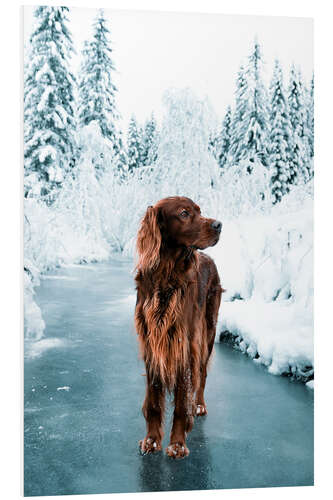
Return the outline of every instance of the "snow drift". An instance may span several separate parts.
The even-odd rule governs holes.
[[[292,193],[286,196],[281,204],[274,207],[268,215],[248,216],[225,221],[219,246],[207,250],[217,264],[225,292],[221,304],[217,336],[219,340],[230,342],[243,352],[268,367],[270,373],[291,375],[306,381],[313,378],[313,234],[313,210],[311,193],[296,188]]]

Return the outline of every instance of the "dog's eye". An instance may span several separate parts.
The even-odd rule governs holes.
[[[180,214],[181,217],[185,218],[189,216],[189,214],[187,210],[183,210]]]

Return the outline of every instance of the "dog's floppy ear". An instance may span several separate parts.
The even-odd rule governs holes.
[[[139,259],[137,268],[143,272],[149,270],[153,270],[158,266],[160,257],[160,250],[162,238],[160,228],[158,222],[158,209],[152,206],[149,206],[143,219],[142,220],[137,239],[137,250]]]

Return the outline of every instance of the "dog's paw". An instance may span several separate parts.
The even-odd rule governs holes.
[[[197,404],[196,411],[196,415],[199,416],[203,416],[208,414],[207,408],[205,404]]]
[[[176,459],[183,458],[189,455],[189,450],[185,444],[177,443],[173,443],[168,446],[166,450],[166,454],[170,457]]]
[[[143,455],[163,450],[161,445],[158,441],[153,439],[153,438],[148,436],[143,439],[145,440],[140,440],[139,443],[140,451],[142,455]]]

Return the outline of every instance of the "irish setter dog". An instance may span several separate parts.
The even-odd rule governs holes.
[[[216,266],[210,257],[198,251],[214,245],[218,242],[222,225],[219,221],[202,217],[199,206],[186,197],[171,197],[160,200],[155,206],[148,207],[139,230],[137,240],[138,261],[136,278],[137,298],[135,314],[135,322],[141,353],[146,367],[146,395],[143,407],[143,413],[146,420],[147,433],[145,438],[139,442],[141,453],[145,454],[162,450],[163,426],[163,419],[166,391],[173,392],[175,404],[170,442],[165,453],[173,458],[182,458],[190,454],[185,442],[187,433],[192,429],[195,415],[207,415],[207,410],[204,398],[204,391],[207,373],[207,364],[212,351],[222,290]]]

